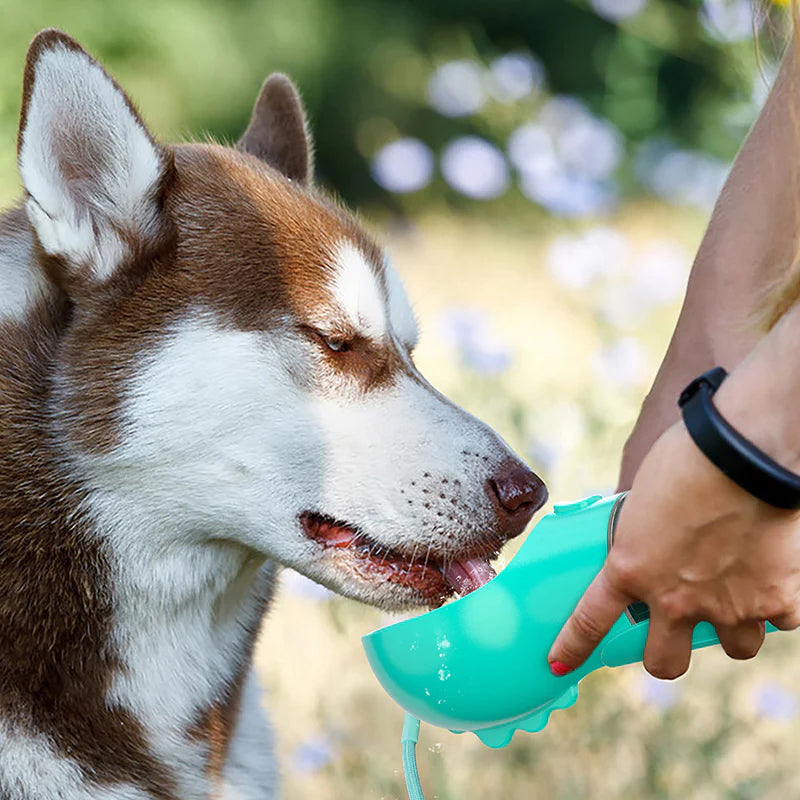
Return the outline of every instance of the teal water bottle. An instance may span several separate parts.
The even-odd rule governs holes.
[[[563,677],[553,676],[546,658],[556,636],[607,557],[624,494],[604,498],[598,495],[571,503],[559,504],[535,526],[512,561],[494,579],[470,594],[430,612],[396,623],[362,637],[370,666],[387,693],[416,719],[456,732],[473,731],[488,747],[506,746],[516,730],[535,732],[545,727],[552,711],[573,705],[578,695],[578,682],[592,670],[642,661],[649,628],[649,611],[644,603],[629,605],[583,666]],[[719,643],[713,626],[703,621],[695,627],[692,642],[693,650]]]

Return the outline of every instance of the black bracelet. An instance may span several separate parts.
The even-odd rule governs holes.
[[[746,491],[768,504],[785,509],[800,509],[800,476],[784,468],[734,429],[720,414],[712,400],[713,395],[728,375],[722,367],[716,367],[701,375],[690,383],[681,394],[678,402],[688,432],[701,451],[728,477]]]

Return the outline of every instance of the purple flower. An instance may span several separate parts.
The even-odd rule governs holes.
[[[754,691],[754,701],[757,713],[766,718],[783,721],[790,720],[796,716],[798,707],[798,700],[796,695],[777,683],[764,683]]]
[[[644,673],[641,677],[639,688],[643,702],[660,710],[666,710],[675,705],[679,698],[679,686],[673,681],[667,681],[658,679],[652,676],[648,673]]]
[[[444,340],[457,350],[463,363],[476,372],[484,374],[497,374],[507,369],[512,360],[512,355],[508,347],[493,331],[485,314],[480,309],[455,307],[443,312],[440,317],[440,330]]]
[[[606,212],[616,204],[617,191],[610,178],[624,155],[625,142],[621,132],[610,122],[592,114],[579,99],[567,96],[558,96],[549,100],[542,108],[538,121],[523,124],[512,133],[508,142],[509,157],[519,173],[521,192],[556,215],[567,217],[579,217]]]
[[[587,437],[587,421],[583,410],[577,402],[561,401],[551,406],[541,406],[531,415],[529,424],[532,431],[526,448],[531,459],[544,470],[555,470]]]
[[[547,473],[551,472],[556,469],[563,458],[563,448],[555,440],[548,440],[532,437],[528,443],[527,448],[527,454],[530,460],[542,470]]]
[[[561,284],[573,289],[586,289],[596,280],[616,275],[628,257],[629,243],[625,236],[612,228],[599,226],[589,229],[577,236],[559,236],[551,244],[548,253],[548,269],[555,279]]]
[[[526,197],[542,206],[555,215],[570,218],[577,218],[607,213],[613,209],[617,202],[617,191],[611,184],[594,180],[557,170],[552,175],[531,177],[523,175],[520,184],[520,189]]]
[[[296,771],[307,774],[317,772],[331,762],[335,756],[335,748],[332,741],[326,736],[322,734],[317,734],[309,737],[293,751],[290,757],[291,764]]]
[[[295,571],[290,569],[285,569],[282,573],[282,582],[287,591],[295,595],[309,599],[319,601],[325,601],[331,598],[334,594],[330,590]]]
[[[643,145],[637,155],[635,168],[637,176],[642,185],[666,201],[674,204],[695,206],[705,211],[712,209],[727,176],[729,165],[705,153],[677,149],[664,140],[651,140]]]

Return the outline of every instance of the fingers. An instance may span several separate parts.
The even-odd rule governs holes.
[[[793,611],[789,613],[773,617],[768,621],[780,630],[785,631],[795,630],[796,628],[800,627],[800,611]]]
[[[763,621],[749,620],[733,626],[715,625],[716,632],[722,646],[729,657],[742,660],[754,657],[762,646],[765,634],[765,626]]]
[[[691,655],[692,633],[695,624],[687,620],[672,621],[659,614],[655,609],[651,608],[650,627],[643,658],[645,669],[654,677],[662,679],[674,679],[684,674],[689,667]]]
[[[592,652],[624,610],[632,599],[612,585],[608,577],[608,570],[604,567],[597,575],[586,591],[554,642],[548,657],[552,672],[557,675],[564,675],[580,666]]]
[[[647,671],[655,677],[663,679],[674,679],[684,674],[689,667],[692,647],[692,635],[695,623],[687,620],[672,622],[651,609],[650,629],[644,653],[644,665]],[[763,643],[765,632],[764,623],[756,620],[749,620],[733,626],[715,625],[718,638],[728,656],[735,659],[748,659],[755,656]]]

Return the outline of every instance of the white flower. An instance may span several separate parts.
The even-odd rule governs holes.
[[[446,146],[442,154],[441,168],[444,179],[452,188],[469,197],[477,199],[491,199],[499,196],[506,191],[509,181],[507,164],[500,150],[488,141],[474,136],[466,136],[455,139]]]
[[[534,465],[545,472],[549,473],[556,469],[563,459],[565,454],[564,448],[557,442],[551,439],[541,439],[537,437],[532,437],[528,443],[527,448],[527,455]]]
[[[640,304],[647,306],[654,306],[674,301],[681,296],[684,291],[690,266],[690,254],[683,246],[674,241],[662,240],[650,243],[635,261],[634,293]]]
[[[520,175],[520,188],[525,196],[556,214],[568,217],[578,217],[606,212],[616,203],[616,190],[610,179],[624,155],[624,137],[613,124],[592,114],[581,101],[574,97],[558,96],[549,100],[542,108],[538,122],[527,123],[514,130],[508,141],[509,156]]]
[[[597,308],[600,318],[608,324],[621,329],[632,329],[642,322],[645,316],[646,309],[640,301],[633,286],[625,283],[618,283],[606,289],[601,295]]]
[[[508,139],[508,150],[511,161],[521,174],[532,179],[545,179],[555,174],[560,168],[552,138],[546,129],[541,125],[533,123],[526,123],[515,130]]]
[[[623,235],[609,227],[596,227],[588,230],[579,236],[561,236],[556,238],[550,246],[548,254],[548,268],[556,280],[563,285],[575,289],[586,289],[598,278],[611,276],[618,273],[628,254],[629,243]]]
[[[709,35],[722,42],[732,42],[752,38],[756,22],[753,13],[753,5],[752,0],[704,0],[700,15],[701,23]]]
[[[483,67],[472,60],[464,59],[446,63],[434,71],[428,82],[428,99],[431,106],[442,115],[449,117],[461,117],[473,114],[484,106],[488,98]]]
[[[666,710],[675,705],[679,698],[679,687],[674,681],[670,681],[658,679],[645,672],[641,677],[639,687],[642,700],[646,703],[655,707],[660,710]]]
[[[624,387],[631,387],[640,384],[643,379],[646,363],[646,359],[642,347],[638,341],[631,337],[622,337],[601,349],[595,356],[595,367],[600,374],[614,384]]]
[[[433,156],[429,147],[416,138],[403,138],[386,145],[373,157],[371,168],[375,181],[390,192],[399,193],[406,193],[419,190],[430,182],[433,171]]]
[[[313,581],[301,574],[291,569],[286,569],[282,571],[281,578],[284,588],[292,594],[309,599],[319,601],[325,601],[333,597],[333,592],[321,585]]]
[[[590,0],[592,7],[596,14],[613,22],[617,22],[634,16],[641,12],[649,0]]]
[[[575,117],[559,134],[557,140],[557,149],[563,163],[566,168],[588,178],[600,179],[608,177],[619,165],[624,151],[623,137],[617,128],[606,120],[589,115]]]
[[[550,175],[521,175],[520,187],[522,193],[531,200],[541,205],[553,214],[569,218],[577,218],[606,213],[613,208],[617,200],[616,192],[612,185],[573,175],[558,170]]]
[[[509,53],[492,61],[490,65],[490,89],[493,96],[504,102],[511,102],[519,100],[541,89],[544,85],[545,77],[544,69],[541,62],[529,55],[518,53]]]
[[[528,448],[533,452],[537,452],[544,462],[549,458],[554,463],[576,448],[586,439],[587,425],[585,414],[579,404],[569,401],[562,401],[549,406],[540,407],[529,417],[528,426],[533,433]]]

